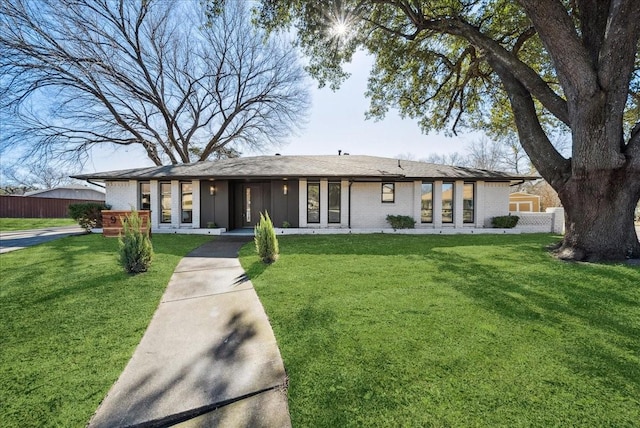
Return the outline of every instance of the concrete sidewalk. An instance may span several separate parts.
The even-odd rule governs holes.
[[[222,237],[200,247],[181,260],[176,269],[149,326],[129,363],[90,421],[89,427],[161,427],[177,425],[181,427],[290,427],[286,390],[286,376],[282,360],[271,327],[251,282],[247,278],[237,259],[238,249],[251,238],[244,237]]]
[[[37,229],[18,231],[10,231],[0,232],[0,254],[21,249],[60,238],[73,235],[79,235],[88,233],[84,229],[78,226],[65,226],[61,227],[56,227]]]

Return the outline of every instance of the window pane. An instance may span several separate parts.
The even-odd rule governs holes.
[[[141,210],[151,210],[150,199],[150,182],[140,182],[139,197],[140,195],[139,208]]]
[[[463,223],[474,223],[474,183],[464,183],[463,202]]]
[[[390,203],[394,202],[394,198],[395,188],[394,183],[382,183],[382,202],[385,203]]]
[[[328,185],[328,193],[329,191],[328,199],[328,223],[340,223],[341,197],[341,183],[337,182],[329,182]]]
[[[160,183],[160,194],[161,216],[161,223],[171,223],[171,183]]]
[[[307,223],[320,223],[320,183],[307,183],[307,199],[308,197],[307,206],[308,204],[307,213]]]
[[[449,182],[447,183],[443,183],[442,188],[442,223],[453,223],[453,215],[454,187],[454,183]]]
[[[181,183],[181,223],[192,223],[192,204],[193,198],[192,183]]]
[[[433,183],[422,183],[421,210],[421,223],[429,223],[433,222]]]

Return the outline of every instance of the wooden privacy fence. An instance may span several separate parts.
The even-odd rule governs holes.
[[[117,237],[124,231],[122,222],[125,220],[127,215],[131,214],[131,211],[113,210],[102,210],[102,222],[103,236],[108,237]],[[142,231],[146,232],[150,225],[150,210],[139,210],[138,213],[142,221]]]
[[[103,203],[103,201],[91,200],[69,199],[50,198],[0,195],[0,218],[69,218],[68,209],[69,205],[80,203]]]

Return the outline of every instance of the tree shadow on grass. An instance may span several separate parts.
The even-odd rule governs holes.
[[[637,353],[640,348],[640,291],[637,286],[640,282],[640,271],[626,266],[563,264],[557,271],[519,270],[516,264],[510,272],[467,260],[456,261],[440,259],[435,261],[440,272],[455,272],[460,281],[448,282],[453,288],[487,310],[520,323],[547,325],[561,334],[567,366],[572,370],[594,378],[618,390],[640,389],[640,366],[637,362]]]

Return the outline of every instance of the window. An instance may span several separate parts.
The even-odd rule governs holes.
[[[395,198],[395,184],[393,183],[382,183],[382,188],[381,201],[384,203],[393,203]]]
[[[422,183],[421,198],[421,223],[433,223],[433,183],[424,182]]]
[[[464,183],[463,192],[463,223],[474,223],[474,193],[475,188],[474,183]]]
[[[139,210],[151,210],[150,193],[150,182],[141,182],[139,185]]]
[[[307,223],[320,223],[320,183],[316,182],[307,182]]]
[[[162,182],[164,183],[160,183],[160,196],[161,218],[161,223],[171,223],[171,183],[167,182]]]
[[[193,201],[193,192],[192,183],[181,183],[181,223],[192,223]]]
[[[328,182],[328,223],[340,223],[341,211],[341,182]]]
[[[450,182],[446,182],[442,184],[442,223],[453,223],[453,212],[454,204],[453,206],[454,196],[454,183]]]

